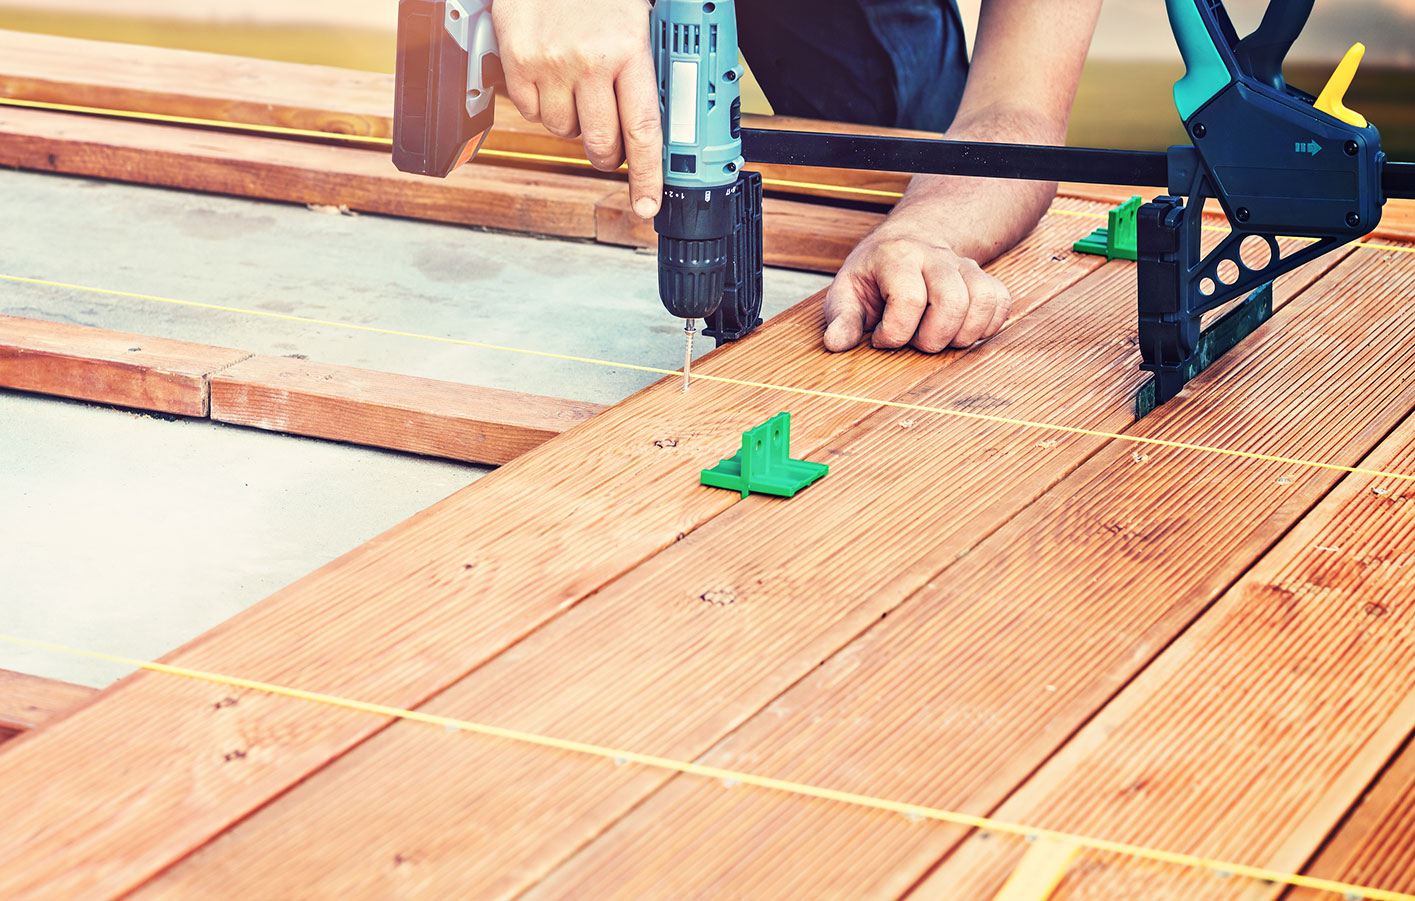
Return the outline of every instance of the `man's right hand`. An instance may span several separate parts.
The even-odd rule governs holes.
[[[567,139],[582,136],[587,157],[596,168],[609,171],[627,161],[633,209],[642,218],[651,218],[658,211],[662,195],[662,132],[657,85],[649,41],[650,4],[645,0],[494,0],[492,11],[509,96],[525,119],[543,124],[550,133]]]

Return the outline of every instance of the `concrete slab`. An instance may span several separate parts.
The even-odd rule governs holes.
[[[41,174],[0,171],[0,188],[10,223],[2,273],[256,310],[275,316],[292,315],[673,369],[682,366],[682,323],[669,317],[658,301],[655,255],[588,243],[543,239],[383,217],[330,215],[299,207]],[[8,282],[0,287],[0,312],[208,343],[275,355],[302,354],[314,360],[604,403],[614,403],[657,379],[649,374],[291,322]],[[821,275],[772,269],[767,273],[765,315],[771,316],[830,283]],[[699,339],[699,352],[712,348],[711,340]]]
[[[657,301],[655,256],[623,249],[377,217],[332,215],[298,207],[41,174],[0,171],[8,224],[0,273],[259,310],[259,317],[0,281],[0,312],[542,394],[613,403],[656,379],[652,375],[293,322],[280,316],[304,316],[402,331],[452,336],[672,369],[681,365],[682,328]],[[0,632],[146,659],[161,655],[466,484],[485,469],[192,421],[172,421],[52,399],[0,392]],[[0,667],[101,687],[124,674],[122,667],[0,645]],[[767,276],[767,316],[829,284],[819,275],[772,270]]]
[[[0,632],[144,659],[161,655],[478,478],[487,469],[190,420],[161,420],[148,415],[0,390]],[[101,687],[126,673],[125,667],[0,643],[0,668]]]

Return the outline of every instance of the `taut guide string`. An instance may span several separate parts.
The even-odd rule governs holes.
[[[631,764],[724,782],[727,787],[742,785],[944,823],[1039,841],[1046,841],[1194,869],[1208,870],[1222,877],[1240,876],[1272,883],[1342,894],[1347,898],[1377,901],[1415,901],[1415,895],[1258,867],[1016,823],[729,769],[560,738],[414,710],[410,710],[157,662],[73,648],[47,642],[0,634],[0,641],[171,675],[423,724],[613,761],[617,765]]]
[[[0,634],[0,641],[251,690],[570,752],[692,775],[958,825],[1193,868],[1378,901],[1415,901],[1414,895],[1261,868],[996,820],[989,818],[756,775],[738,771],[557,738],[202,671]],[[1181,450],[1187,450],[1402,481],[1415,481],[1411,475],[1068,426],[702,374],[700,380],[988,422]],[[0,277],[8,281],[393,336],[671,376],[679,371],[369,326],[6,275]],[[196,118],[0,98],[2,105],[382,146],[391,145],[390,139],[263,125],[249,125]],[[764,178],[767,186],[821,190],[891,199],[901,197],[900,192]],[[483,148],[481,156],[589,167],[585,159]],[[1415,248],[1357,242],[1353,246],[1405,253],[1415,252]],[[1105,219],[1102,213],[1052,209],[1053,214]]]

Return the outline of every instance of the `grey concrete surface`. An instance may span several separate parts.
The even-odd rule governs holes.
[[[12,392],[0,392],[0,633],[144,659],[157,657],[478,478],[486,469],[191,420],[166,421],[143,414]],[[100,687],[127,672],[122,666],[0,643],[0,667]]]
[[[48,175],[2,171],[0,186],[7,216],[0,273],[193,301],[673,369],[682,366],[682,323],[669,317],[657,299],[655,256],[596,244],[510,235],[385,217],[332,215],[298,207]],[[9,282],[0,287],[0,313],[73,322],[278,355],[302,354],[314,360],[604,403],[614,403],[658,378],[650,374],[208,310]],[[830,283],[827,277],[772,269],[766,275],[765,315],[770,316]],[[699,338],[698,351],[707,352],[713,342]]]
[[[173,421],[30,395],[0,392],[0,632],[144,659],[158,657],[468,483],[484,469],[189,420]],[[681,329],[657,304],[655,257],[621,249],[376,217],[331,215],[297,207],[38,174],[0,171],[5,217],[0,273],[429,334],[444,335],[669,368],[681,366]],[[650,375],[140,300],[0,281],[0,313],[63,321],[476,384],[611,403],[655,380]],[[0,644],[0,667],[98,686],[124,675],[123,667]],[[768,315],[828,284],[818,275],[768,272]]]

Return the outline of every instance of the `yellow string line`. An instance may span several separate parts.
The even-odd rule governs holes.
[[[381,716],[415,722],[582,755],[723,781],[729,785],[742,784],[789,794],[1037,840],[1058,842],[1145,860],[1276,883],[1380,901],[1415,901],[1414,895],[1280,871],[1014,823],[990,818],[723,768],[566,739],[268,683],[118,655],[73,648],[44,641],[0,634],[0,641],[80,657]]]
[[[391,138],[314,130],[266,124],[242,123],[175,115],[6,98],[0,98],[0,105],[24,108],[218,129],[244,131],[281,136],[309,138],[391,148]],[[898,200],[903,196],[901,192],[850,186],[839,186],[771,178],[763,178],[764,187],[825,191],[861,196]],[[488,148],[482,148],[477,155],[495,159],[506,159],[593,168],[593,164],[583,158]]]
[[[785,392],[824,399],[875,405],[915,412],[929,413],[996,424],[1030,428],[1180,450],[1190,450],[1255,460],[1405,481],[1415,481],[1415,474],[1404,474],[1196,444],[993,415],[756,381],[699,373],[694,379],[735,386]],[[448,344],[667,376],[678,375],[681,371],[558,353],[506,346],[484,342],[249,309],[6,275],[0,275],[1,280],[150,301],[208,310]]]
[[[194,117],[17,99],[0,97],[0,105],[17,107],[229,130],[235,130],[391,147],[391,138],[359,135],[264,124],[234,122]],[[768,187],[814,191],[825,191],[896,200],[904,197],[902,192],[861,187],[837,185],[763,177],[763,184]],[[589,161],[582,158],[517,151],[484,148],[477,152],[479,156],[593,168]],[[1089,218],[1107,218],[1107,214],[1088,211],[1063,210],[1053,207],[1048,211],[1061,215]],[[1391,245],[1351,242],[1351,246],[1400,252],[1415,253],[1415,247],[1406,248]],[[1220,226],[1202,226],[1206,231],[1229,231]]]
[[[864,404],[990,423],[1176,450],[1195,451],[1244,459],[1415,483],[1415,474],[1405,474],[1206,445],[999,416],[995,415],[734,378],[698,372],[693,379],[727,385],[789,393],[823,399]],[[507,346],[478,341],[258,310],[45,280],[0,274],[0,280],[18,283],[148,301],[185,307],[412,339],[667,376],[678,375],[681,371],[574,355]]]

